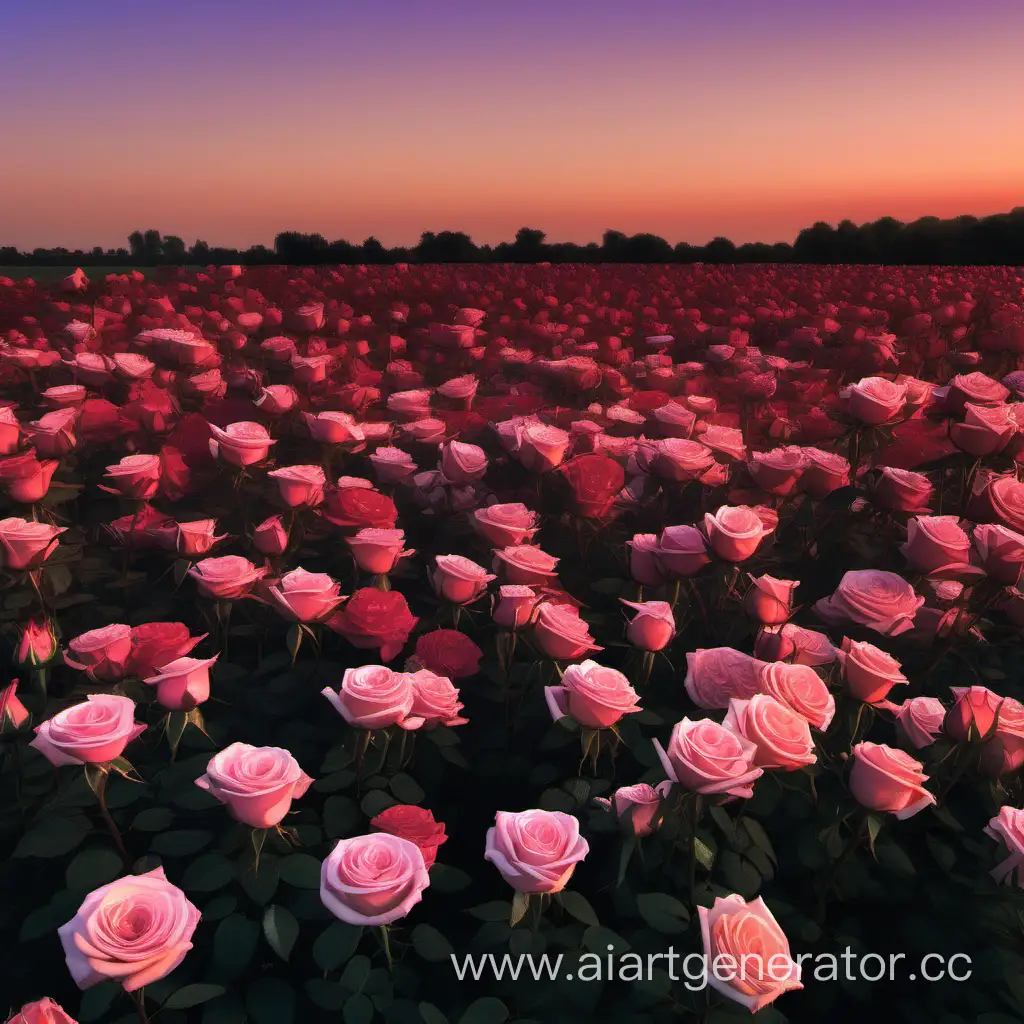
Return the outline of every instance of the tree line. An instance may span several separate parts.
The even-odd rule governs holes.
[[[541,262],[726,264],[763,263],[938,265],[1024,265],[1024,206],[1009,212],[980,218],[968,215],[947,219],[924,217],[906,224],[888,216],[859,226],[846,219],[835,226],[820,221],[800,232],[793,243],[736,243],[719,236],[701,247],[683,242],[674,245],[652,233],[628,235],[611,229],[605,232],[600,243],[550,242],[542,230],[522,227],[511,242],[478,246],[467,233],[454,231],[424,232],[415,246],[388,248],[372,236],[357,244],[343,239],[328,241],[321,233],[279,232],[271,249],[259,244],[244,250],[215,246],[199,239],[189,247],[182,238],[151,229],[130,234],[127,248],[79,250],[37,248],[25,253],[13,247],[0,247],[0,265],[132,265],[136,266],[234,264],[250,265],[385,264],[408,263],[537,263]]]

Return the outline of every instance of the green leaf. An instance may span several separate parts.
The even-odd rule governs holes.
[[[609,929],[602,926],[587,928],[583,935],[583,944],[586,950],[602,956],[609,952],[619,955],[625,952],[629,952],[632,948],[626,940]],[[613,946],[612,950],[608,951],[608,946]]]
[[[132,822],[131,829],[146,832],[159,832],[165,830],[171,823],[173,819],[173,813],[170,809],[163,807],[154,807],[140,812]]]
[[[449,1024],[448,1019],[443,1012],[429,1002],[422,1001],[417,1005],[424,1024]]]
[[[188,985],[178,990],[171,995],[164,1004],[163,1009],[186,1009],[198,1005],[225,993],[226,989],[221,985],[202,983]]]
[[[214,838],[212,833],[202,830],[178,830],[158,834],[154,837],[150,848],[152,852],[164,856],[188,856],[197,853],[211,842]]]
[[[292,913],[283,907],[276,905],[272,905],[266,908],[263,919],[263,932],[271,948],[284,960],[288,960],[299,934],[299,926],[298,922]]]
[[[16,858],[27,857],[49,858],[62,856],[69,853],[79,845],[90,830],[89,821],[83,815],[69,815],[48,817],[36,822],[32,827],[19,841],[12,855]]]
[[[229,979],[243,972],[250,962],[255,951],[259,933],[259,925],[240,914],[233,914],[220,922],[214,935],[213,950],[213,958],[215,965],[221,969]]]
[[[351,958],[357,949],[363,928],[335,920],[315,941],[313,947],[313,959],[324,972],[334,970]]]
[[[359,809],[354,800],[343,796],[331,796],[325,802],[323,812],[323,825],[327,836],[333,839],[342,837],[353,831],[359,819]]]
[[[246,1008],[251,1018],[258,1024],[294,1024],[296,996],[294,990],[284,981],[275,977],[259,977],[246,988]]]
[[[84,992],[81,999],[77,1016],[78,1020],[87,1024],[98,1020],[106,1014],[122,990],[118,984],[108,981],[92,987]]]
[[[913,863],[904,850],[894,842],[888,841],[878,845],[876,850],[878,862],[883,868],[896,874],[908,877],[915,875],[916,871]]]
[[[663,893],[645,893],[637,895],[636,899],[638,912],[644,921],[653,929],[662,934],[681,934],[686,930],[690,917],[690,911],[683,903],[671,896]]]
[[[595,912],[585,897],[578,893],[572,891],[564,890],[557,897],[562,906],[572,917],[588,926],[599,926],[599,921]]]
[[[390,789],[400,803],[416,805],[426,797],[425,792],[412,777],[404,773],[397,773],[390,781]]]
[[[778,862],[771,840],[760,822],[747,816],[741,819],[743,827],[754,844],[767,855],[773,864],[777,866]]]
[[[65,875],[68,889],[76,892],[87,893],[121,876],[124,872],[123,862],[119,854],[108,848],[91,848],[78,853],[68,866]]]
[[[309,854],[295,853],[284,858],[280,864],[280,878],[287,883],[297,888],[310,889],[320,889],[321,862]]]
[[[386,809],[398,803],[392,796],[382,789],[368,791],[363,798],[360,805],[365,816],[372,819]]]
[[[714,852],[704,841],[697,837],[694,841],[694,854],[699,864],[706,869],[710,871],[714,862],[715,856]]]
[[[527,894],[516,892],[514,896],[508,921],[509,925],[513,927],[519,923],[525,916],[529,907],[529,902],[530,898]]]
[[[711,806],[710,811],[711,817],[730,843],[735,843],[736,839],[736,831],[734,823],[726,810],[719,806]]]
[[[342,1009],[349,995],[338,983],[321,978],[311,978],[305,982],[304,988],[308,997],[319,1007],[328,1011],[337,1012]]]
[[[877,837],[883,826],[884,822],[884,816],[876,814],[869,814],[867,817],[867,828],[869,847],[872,857],[876,856],[875,846]]]
[[[511,905],[506,901],[491,901],[472,908],[467,912],[481,921],[508,921],[511,909]]]
[[[374,1018],[374,1006],[370,999],[362,993],[355,993],[345,1003],[342,1013],[344,1024],[368,1024]]]
[[[433,963],[450,962],[450,957],[454,950],[447,938],[435,928],[427,924],[420,924],[413,929],[411,937],[415,950],[423,959]]]
[[[182,882],[183,889],[200,892],[210,892],[215,891],[229,884],[235,873],[235,866],[227,857],[218,853],[207,853],[192,861],[185,870]]]
[[[262,906],[267,904],[273,897],[277,890],[280,879],[280,859],[263,853],[260,858],[257,870],[250,868],[240,868],[237,876],[240,884],[250,898],[256,903]]]
[[[443,893],[452,893],[461,891],[471,884],[472,879],[465,871],[446,865],[436,863],[430,870],[430,882],[435,891]]]
[[[502,1024],[509,1019],[509,1008],[498,998],[489,996],[474,1000],[459,1019],[458,1024]]]
[[[357,992],[362,991],[371,973],[371,963],[369,957],[362,955],[356,955],[349,960],[339,980],[339,984],[350,992]]]

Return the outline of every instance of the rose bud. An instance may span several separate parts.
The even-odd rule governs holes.
[[[533,628],[533,636],[546,657],[556,660],[574,660],[603,649],[594,643],[587,624],[580,616],[578,610],[571,606],[544,602],[538,605]]]
[[[871,704],[877,704],[885,700],[893,686],[907,684],[909,680],[902,674],[900,662],[872,644],[843,638],[842,648],[836,652],[842,671],[842,676],[848,690],[855,699]]]
[[[941,731],[946,714],[946,708],[937,698],[927,697],[917,697],[905,701],[901,706],[886,702],[885,707],[896,715],[897,731],[917,750],[932,744]]]
[[[225,539],[227,535],[215,535],[216,520],[212,519],[203,520],[176,524],[175,537],[175,550],[177,554],[184,558],[190,559],[207,554],[216,544]]]
[[[40,462],[32,449],[0,461],[0,484],[12,500],[25,504],[32,504],[41,500],[47,494],[54,474],[59,465],[59,461],[53,460]]]
[[[518,813],[497,811],[494,826],[487,830],[485,858],[493,863],[507,883],[517,892],[527,894],[560,892],[565,888],[578,862],[583,860],[589,851],[589,844],[579,835],[579,820],[572,815],[563,812],[534,809]]]
[[[495,624],[504,629],[514,631],[531,623],[539,597],[530,587],[522,585],[503,585],[499,588],[498,597],[492,615]]]
[[[109,980],[115,981],[127,992],[135,992],[164,978],[179,966],[192,946],[192,937],[201,917],[200,911],[187,899],[182,891],[167,881],[161,866],[142,874],[125,876],[91,892],[79,908],[74,918],[59,928],[58,932],[71,976],[80,989],[84,990]]]
[[[46,997],[40,1000],[23,1005],[17,1014],[10,1018],[7,1024],[78,1024],[53,998]]]
[[[983,830],[989,837],[1001,843],[1009,855],[992,869],[990,874],[998,884],[1010,878],[1015,870],[1017,873],[1018,886],[1024,886],[1024,876],[1020,870],[1024,862],[1024,810],[1004,805]]]
[[[787,991],[802,989],[800,964],[791,957],[789,941],[761,897],[748,902],[740,895],[734,894],[727,897],[716,896],[712,908],[698,907],[705,962],[709,966],[707,981],[717,992],[738,1003],[752,1013],[756,1013]]]
[[[428,570],[428,577],[437,597],[457,605],[465,605],[477,600],[486,590],[488,583],[496,578],[470,559],[457,555],[438,555],[435,559],[435,567],[433,571]]]
[[[424,719],[411,715],[414,699],[411,679],[408,674],[394,672],[383,666],[368,666],[346,669],[339,692],[327,687],[322,692],[346,722],[358,728],[374,730],[397,726],[405,730],[417,730],[424,724]]]
[[[100,682],[116,682],[124,676],[132,647],[131,628],[124,624],[113,624],[81,634],[70,641],[68,648],[64,653],[64,661],[70,667],[86,672],[90,679]]]
[[[29,713],[17,695],[19,681],[16,677],[5,687],[0,690],[0,736],[9,728],[15,731],[21,728],[29,718]]]
[[[155,495],[159,487],[161,471],[161,461],[159,455],[146,455],[140,454],[125,456],[118,464],[108,467],[104,478],[110,481],[111,486],[102,488],[130,499],[147,500]]]
[[[281,468],[267,473],[268,477],[274,479],[278,486],[281,500],[291,508],[304,507],[315,507],[323,501],[326,480],[322,467],[310,465],[298,465]]]
[[[633,580],[643,586],[657,587],[666,581],[667,577],[663,571],[659,558],[660,552],[657,535],[651,534],[637,534],[626,544],[630,549],[630,575]]]
[[[667,527],[663,529],[655,548],[655,557],[663,575],[669,578],[685,578],[694,575],[710,562],[705,537],[695,527],[683,525]]]
[[[631,608],[637,613],[627,627],[626,637],[631,644],[641,650],[652,652],[661,651],[671,642],[675,635],[675,622],[671,606],[665,601],[632,602],[620,598],[621,603]]]
[[[303,418],[313,440],[325,444],[359,444],[365,441],[365,435],[351,414],[339,411],[326,411],[315,414],[304,413]]]
[[[926,807],[936,803],[936,798],[923,787],[928,778],[923,772],[922,764],[903,751],[883,744],[861,742],[853,748],[853,764],[850,777],[850,790],[855,799],[863,806],[871,810],[893,813],[900,820],[910,817]]]
[[[404,531],[399,529],[385,529],[365,528],[346,540],[357,566],[362,570],[377,575],[385,575],[393,571],[399,560],[416,553],[412,550],[404,550]]]
[[[377,926],[389,924],[404,917],[419,902],[430,881],[423,854],[416,843],[384,831],[340,840],[322,865],[320,893],[321,901],[330,913],[345,923],[356,926]]]
[[[488,462],[487,454],[478,446],[457,441],[451,441],[442,445],[439,468],[446,481],[459,484],[470,483],[481,479],[486,473]]]
[[[816,762],[817,757],[807,720],[774,697],[764,693],[759,693],[749,699],[731,699],[723,725],[738,736],[755,744],[754,762],[758,767],[783,769],[789,771],[796,770]]]
[[[38,621],[34,618],[23,628],[14,664],[21,666],[43,667],[55,657],[57,649],[57,642],[52,623],[48,620]]]
[[[286,574],[277,582],[266,588],[271,603],[286,620],[304,623],[317,623],[328,619],[344,598],[340,593],[340,584],[327,574],[308,572],[300,567]]]
[[[793,595],[796,588],[800,585],[798,581],[781,580],[766,574],[758,577],[747,574],[753,585],[747,593],[744,602],[744,607],[748,615],[765,627],[780,625],[789,619],[793,610]]]
[[[973,739],[987,739],[994,730],[1004,698],[981,686],[970,687],[950,687],[956,701],[944,720],[943,729],[950,737],[959,742],[966,742]]]
[[[615,725],[624,715],[641,711],[638,696],[626,677],[615,669],[603,667],[590,659],[568,667],[563,674],[561,685],[545,687],[545,696],[553,721],[569,716],[586,729],[605,729]]]
[[[652,834],[661,824],[661,817],[659,813],[663,800],[668,797],[671,790],[671,782],[665,781],[654,787],[644,783],[618,788],[613,794],[612,799],[596,797],[594,802],[613,814],[626,832],[639,838]]]
[[[196,580],[201,595],[219,600],[234,600],[247,595],[257,581],[267,574],[267,569],[257,567],[243,557],[231,555],[217,558],[207,558],[190,567],[187,573]]]
[[[212,424],[208,425],[212,436],[209,442],[210,451],[214,458],[218,458],[232,466],[243,467],[259,463],[268,456],[271,445],[276,443],[270,436],[265,427],[255,422],[243,421],[233,423],[222,429]]]
[[[413,843],[419,848],[424,860],[424,864],[428,872],[435,862],[439,848],[447,841],[445,826],[435,820],[433,814],[429,810],[413,805],[396,804],[386,809],[369,821],[373,828]]]
[[[0,520],[0,566],[8,570],[29,570],[37,567],[47,560],[57,547],[59,535],[69,529],[54,527],[42,522],[28,521],[18,517],[11,517]]]
[[[35,728],[36,737],[28,744],[37,749],[55,766],[107,763],[121,756],[127,745],[145,731],[146,725],[134,722],[135,704],[130,698],[106,694],[90,694],[83,702],[64,709]]]
[[[287,547],[289,539],[288,532],[283,523],[281,516],[273,516],[261,523],[255,530],[252,537],[253,546],[262,554],[269,557],[278,557],[283,554]]]
[[[196,779],[196,785],[225,805],[236,820],[257,829],[271,828],[278,825],[290,811],[292,801],[305,795],[313,780],[305,774],[289,751],[276,747],[257,747],[236,741],[212,757],[203,775]]]
[[[691,720],[685,717],[673,727],[667,752],[656,738],[653,742],[663,768],[671,781],[678,783],[690,792],[724,797],[750,799],[753,794],[752,784],[763,774],[763,770],[754,764],[756,745],[710,719]]]
[[[722,505],[715,514],[705,513],[704,520],[709,546],[720,559],[735,563],[744,561],[755,553],[763,540],[773,532],[753,508],[745,506],[731,507]]]

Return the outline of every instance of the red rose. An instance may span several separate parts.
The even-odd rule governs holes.
[[[380,649],[380,658],[384,663],[396,657],[405,645],[418,620],[411,612],[403,595],[396,591],[380,591],[375,588],[369,587],[357,590],[341,609],[334,614],[326,623],[329,628],[341,635],[358,649]]]
[[[561,472],[573,490],[579,515],[592,518],[601,518],[607,515],[625,483],[625,473],[621,465],[610,457],[600,454],[583,454],[572,459],[561,467]]]
[[[191,637],[188,627],[184,623],[170,622],[149,622],[131,628],[131,647],[126,666],[126,673],[141,678],[153,675],[155,671],[188,654],[207,634],[197,637]]]
[[[336,525],[349,530],[356,531],[366,528],[391,529],[395,526],[398,515],[394,502],[387,496],[368,488],[349,487],[333,491],[328,497],[321,510],[325,518]]]
[[[415,650],[415,658],[426,668],[433,672],[453,679],[469,677],[477,673],[483,653],[471,639],[460,631],[447,629],[439,629],[423,635],[418,639]]]
[[[429,810],[412,805],[399,804],[388,808],[372,819],[370,823],[374,828],[414,843],[420,850],[423,855],[425,865],[428,870],[434,864],[439,847],[448,840],[444,824],[436,821]]]

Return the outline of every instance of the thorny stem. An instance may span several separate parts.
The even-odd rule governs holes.
[[[131,860],[120,832],[108,808],[106,797],[106,789],[110,771],[102,770],[95,786],[95,790],[101,815],[120,853],[126,869],[131,866]]]

